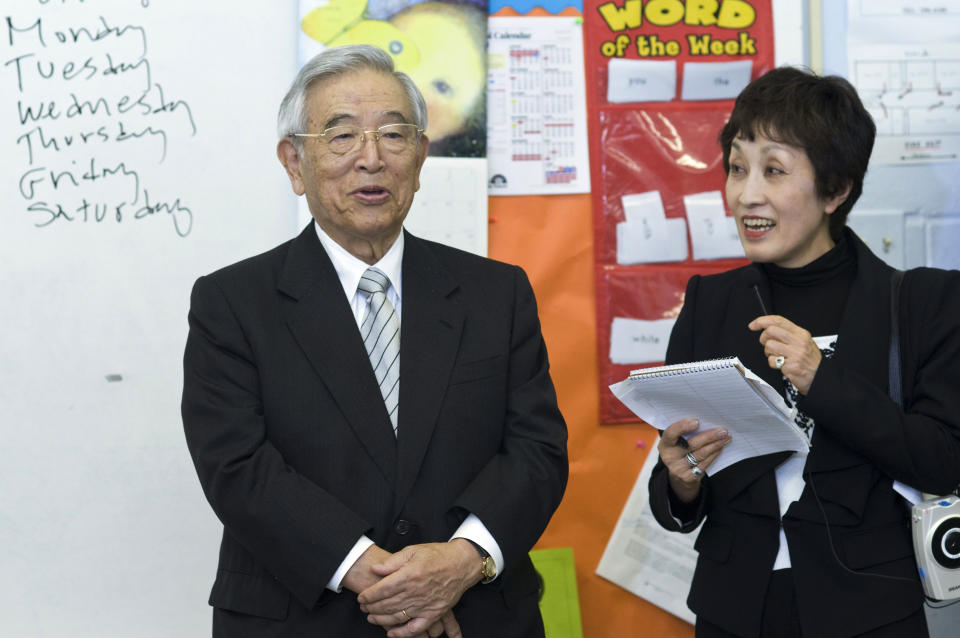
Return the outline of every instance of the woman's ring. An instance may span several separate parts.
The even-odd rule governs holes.
[[[692,466],[691,468],[691,472],[693,476],[698,478],[702,476],[704,472],[702,469],[697,466]]]
[[[405,622],[408,622],[410,619],[405,609],[401,609],[401,614],[403,615]]]
[[[696,468],[699,462],[696,458],[692,453],[693,452],[688,452],[684,457],[690,466],[692,468]]]
[[[776,369],[781,370],[786,360],[785,356],[780,355],[782,356],[777,356],[774,361],[775,367]]]

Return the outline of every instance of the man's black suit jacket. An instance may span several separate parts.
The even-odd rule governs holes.
[[[960,272],[920,268],[906,272],[901,290],[900,323],[905,414],[888,396],[888,358],[890,338],[890,270],[849,230],[845,231],[857,254],[857,273],[842,316],[835,356],[822,361],[811,388],[797,406],[816,421],[811,448],[804,471],[805,490],[780,521],[774,469],[788,456],[783,453],[747,459],[704,479],[695,517],[680,527],[670,513],[666,467],[659,461],[650,479],[651,508],[665,528],[690,532],[706,517],[695,546],[700,554],[687,604],[697,615],[737,635],[758,637],[765,591],[777,551],[781,523],[788,541],[803,634],[825,638],[856,635],[915,613],[922,601],[905,502],[892,489],[893,479],[934,494],[947,494],[960,482]],[[746,325],[760,313],[752,283],[760,276],[760,289],[769,300],[769,284],[760,268],[749,266],[713,276],[692,278],[668,347],[668,363],[734,356],[776,388],[783,385],[778,372],[770,368],[757,337]]]
[[[324,586],[362,533],[389,552],[416,543],[446,541],[469,512],[477,515],[499,543],[507,569],[494,583],[469,589],[454,611],[466,635],[524,636],[540,623],[537,605],[538,580],[527,555],[561,500],[567,477],[566,428],[556,402],[532,290],[523,270],[406,235],[403,259],[399,420],[396,438],[341,284],[311,224],[300,236],[266,253],[198,279],[191,296],[182,411],[187,442],[205,494],[224,527],[218,571],[209,601],[214,607],[214,634],[229,636],[384,636],[383,629],[367,624],[352,593],[328,591]]]

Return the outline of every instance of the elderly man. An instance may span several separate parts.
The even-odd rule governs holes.
[[[210,598],[215,636],[454,636],[542,637],[537,576],[527,555],[561,500],[567,478],[566,427],[557,406],[531,288],[522,270],[414,237],[402,230],[427,152],[426,107],[419,91],[382,50],[367,46],[346,46],[322,52],[302,68],[280,108],[278,155],[297,195],[305,195],[314,220],[298,237],[270,251],[198,279],[191,296],[182,411],[186,438],[205,494],[224,527],[218,571]]]

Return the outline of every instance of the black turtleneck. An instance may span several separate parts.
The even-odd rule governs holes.
[[[840,322],[847,297],[856,274],[856,259],[855,246],[842,235],[840,240],[831,250],[812,262],[800,268],[784,268],[771,264],[760,264],[770,281],[773,306],[771,312],[783,316],[811,333],[814,337],[832,335],[839,333]]]

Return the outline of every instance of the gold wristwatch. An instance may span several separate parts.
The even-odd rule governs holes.
[[[475,542],[469,539],[464,539],[469,541],[476,549],[481,558],[481,584],[487,584],[493,581],[496,577],[498,572],[496,564],[494,560],[484,548]]]

